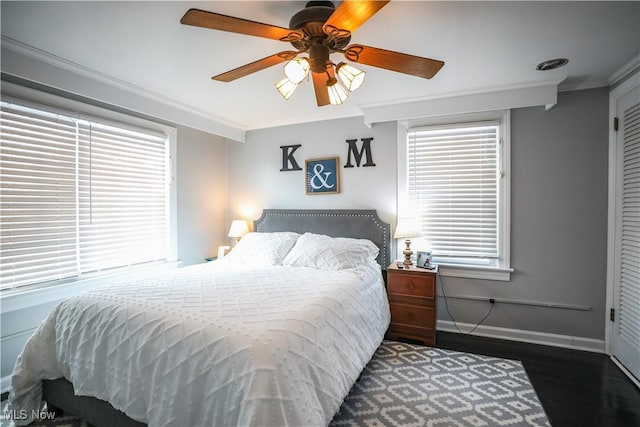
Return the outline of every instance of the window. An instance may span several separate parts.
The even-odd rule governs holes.
[[[506,132],[508,113],[499,118],[488,120],[414,126],[407,129],[404,159],[403,176],[400,177],[403,201],[417,211],[421,223],[422,237],[414,240],[416,248],[431,250],[435,262],[441,265],[441,273],[448,275],[505,280],[509,280],[509,229],[508,140]]]
[[[113,123],[26,102],[3,100],[0,104],[1,115],[0,174],[0,290],[79,276],[86,273],[170,258],[169,189],[170,177],[168,136],[160,132]]]

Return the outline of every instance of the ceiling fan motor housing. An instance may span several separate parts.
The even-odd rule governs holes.
[[[293,30],[301,30],[307,37],[307,39],[294,41],[290,43],[298,50],[305,50],[311,48],[316,44],[315,39],[320,39],[330,49],[341,49],[348,45],[351,39],[350,35],[345,37],[330,39],[327,34],[323,31],[323,25],[335,11],[335,5],[330,1],[309,1],[306,5],[304,9],[296,13],[291,19],[288,27]]]
[[[329,49],[327,46],[320,43],[313,43],[309,49],[309,63],[311,71],[317,73],[325,73],[327,70],[327,65],[330,61],[329,57],[330,53]]]

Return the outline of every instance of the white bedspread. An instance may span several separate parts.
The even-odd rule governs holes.
[[[379,345],[389,323],[389,309],[378,265],[373,263],[349,270],[327,271],[296,267],[237,267],[220,261],[185,268],[166,274],[89,292],[60,303],[31,338],[17,361],[13,376],[9,410],[32,410],[41,408],[42,379],[68,378],[74,385],[76,394],[92,396],[107,401],[130,417],[153,426],[292,425],[326,425],[336,412],[363,368]]]

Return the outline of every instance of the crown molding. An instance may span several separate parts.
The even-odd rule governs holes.
[[[54,81],[39,77],[30,67],[25,67],[13,69],[11,63],[4,58],[2,62],[2,71],[6,73],[88,97],[153,116],[235,140],[244,142],[246,131],[244,126],[213,115],[203,110],[195,108],[173,99],[99,71],[79,64],[9,37],[1,35],[2,48],[38,62],[80,76],[153,103],[159,104],[165,108],[155,108],[150,104],[142,107],[130,105],[140,103],[132,102],[127,105],[121,101],[123,97],[114,96],[110,99],[97,98],[89,87],[70,87],[69,79],[66,79],[67,84],[62,87]],[[176,115],[170,114],[171,110],[181,112],[181,120],[176,121]]]
[[[459,114],[536,106],[544,106],[549,109],[557,103],[558,86],[565,79],[563,78],[550,81],[527,83],[522,85],[494,88],[488,90],[470,91],[411,100],[407,102],[378,104],[361,107],[364,114],[365,123],[369,126],[374,123],[428,117],[445,116]]]
[[[611,75],[607,80],[610,86],[615,86],[622,82],[629,75],[634,71],[640,69],[640,54],[638,54],[629,61],[618,70]]]

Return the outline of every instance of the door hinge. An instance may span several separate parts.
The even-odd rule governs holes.
[[[616,309],[612,308],[610,310],[610,319],[612,322],[615,321],[615,310]]]
[[[619,127],[619,122],[618,117],[614,117],[613,122],[613,129],[614,131],[618,131]]]

